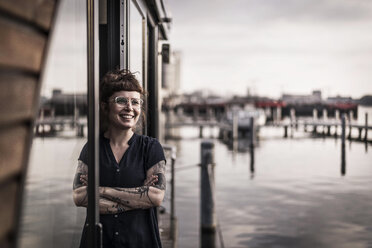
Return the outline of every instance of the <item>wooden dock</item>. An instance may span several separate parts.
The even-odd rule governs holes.
[[[163,213],[159,213],[159,226],[162,245],[163,248],[176,248],[177,246],[177,219],[174,220],[174,224],[173,233],[172,232],[172,228],[171,217],[170,213],[165,212]]]

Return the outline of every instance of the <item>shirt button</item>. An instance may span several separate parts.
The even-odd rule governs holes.
[[[120,172],[120,169],[115,170],[118,172]]]
[[[117,218],[119,216],[115,214],[114,217]]]
[[[120,233],[116,232],[115,231],[115,235],[118,235]]]

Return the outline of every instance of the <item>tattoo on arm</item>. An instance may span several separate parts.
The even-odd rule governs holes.
[[[124,206],[119,203],[101,197],[99,202],[99,206],[100,214],[113,214],[122,213],[126,211],[126,210],[130,210],[129,208],[125,209]]]
[[[165,161],[163,160],[154,165],[148,170],[147,175],[148,177],[152,175],[153,175],[157,176],[158,180],[153,187],[155,187],[159,189],[164,190],[166,189],[166,177],[165,179],[166,168]]]
[[[75,189],[80,187],[83,186],[83,183],[81,182],[80,177],[82,175],[87,175],[88,173],[88,167],[85,163],[80,160],[78,160],[78,165],[74,179],[73,183],[73,187],[74,191]]]
[[[141,209],[150,207],[155,206],[153,202],[150,195],[150,186],[143,186],[139,187],[133,188],[104,187],[100,187],[100,196],[105,198],[111,201],[118,203],[126,210],[137,209]]]

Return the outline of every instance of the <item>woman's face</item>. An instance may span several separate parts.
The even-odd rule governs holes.
[[[139,118],[141,113],[141,109],[142,101],[140,98],[140,93],[135,91],[120,91],[115,93],[109,98],[108,109],[108,123],[110,126],[114,126],[118,128],[125,129],[129,129],[134,128]]]

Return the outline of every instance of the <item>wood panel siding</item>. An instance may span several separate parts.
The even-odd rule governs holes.
[[[15,247],[18,233],[23,191],[24,184],[33,134],[33,124],[36,117],[41,85],[40,78],[48,40],[53,21],[57,0],[0,0],[0,128],[0,247]]]
[[[55,7],[56,1],[52,0],[0,0],[0,8],[8,13],[8,14],[13,15],[28,22],[29,23],[34,25],[46,31],[50,29],[52,18],[53,12]]]
[[[16,175],[20,173],[22,166],[25,149],[26,146],[25,137],[27,137],[28,129],[25,125],[18,125],[7,128],[0,129],[0,149],[1,153],[0,162],[0,182],[7,181],[12,178]]]
[[[46,36],[27,26],[22,26],[22,25],[0,17],[0,37],[2,37],[0,40],[0,67],[23,70],[35,73],[39,73],[41,68],[41,63],[46,42]]]
[[[6,235],[11,235],[11,230],[15,228],[14,227],[15,223],[14,223],[16,206],[17,202],[16,195],[17,197],[17,189],[19,185],[16,181],[12,181],[12,182],[0,187],[0,199],[2,199],[2,204],[0,204],[0,217],[1,221],[0,230],[0,240],[2,240],[6,241],[7,239]],[[3,247],[3,245],[0,246]]]
[[[5,124],[9,123],[9,124],[24,120],[30,119],[34,116],[35,108],[38,104],[35,102],[35,96],[37,88],[37,78],[34,76],[25,74],[25,75],[13,72],[4,72],[0,72],[0,123]]]

